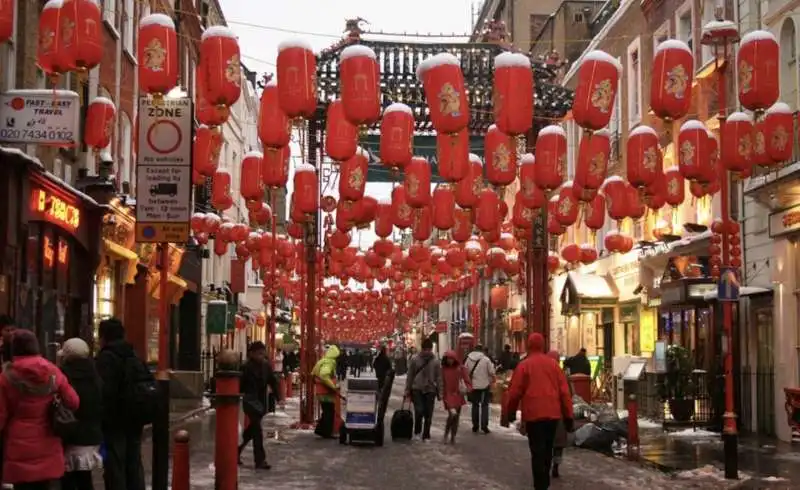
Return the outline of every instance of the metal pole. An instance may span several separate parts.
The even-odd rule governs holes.
[[[723,435],[725,472],[725,479],[738,479],[738,439],[734,399],[733,358],[733,348],[732,301],[722,302],[724,336],[722,340],[724,352],[725,394],[725,406]],[[727,103],[728,43],[724,47],[724,53],[721,67],[716,60],[718,71],[719,128],[723,127],[727,114]],[[730,178],[724,165],[718,163],[721,192],[721,219],[726,225],[730,220]],[[722,235],[722,257],[723,271],[730,266],[730,244],[729,235],[726,230]],[[720,149],[724,148],[724,131],[720,130]]]
[[[159,396],[158,410],[154,419],[152,435],[153,440],[152,455],[152,486],[154,490],[167,490],[169,483],[169,450],[170,446],[169,423],[169,402],[170,394],[169,359],[169,342],[170,336],[168,286],[169,262],[169,243],[160,243],[159,248],[159,263],[160,267],[159,286],[159,326],[158,349],[158,361],[156,377]]]
[[[277,252],[276,239],[277,235],[276,218],[276,195],[277,189],[273,188],[270,191],[272,217],[271,230],[273,242],[273,251],[271,270],[271,278],[270,282],[272,291],[271,300],[270,329],[270,336],[269,345],[270,360],[274,367],[274,361],[276,352],[277,306],[276,307],[278,290],[276,282]]]

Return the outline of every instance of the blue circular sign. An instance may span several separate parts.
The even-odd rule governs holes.
[[[143,228],[142,233],[145,238],[151,238],[155,237],[156,233],[156,231],[154,227],[150,226],[147,226]]]

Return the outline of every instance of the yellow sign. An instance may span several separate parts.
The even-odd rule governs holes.
[[[136,241],[142,243],[146,242],[157,243],[184,243],[188,241],[189,237],[190,227],[189,223],[136,223]]]
[[[656,316],[654,310],[642,308],[640,311],[639,320],[640,336],[639,334],[640,346],[640,350],[642,353],[649,352],[651,353],[655,351],[656,329]]]

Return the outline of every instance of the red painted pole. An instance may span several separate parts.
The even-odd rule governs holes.
[[[190,490],[190,452],[189,448],[190,436],[188,431],[180,430],[175,435],[174,440],[173,453],[172,490]]]
[[[314,421],[315,398],[314,393],[314,382],[311,372],[315,363],[316,344],[315,335],[316,309],[316,271],[317,218],[316,214],[307,224],[305,236],[306,268],[306,299],[304,307],[305,327],[303,372],[304,376],[304,386],[306,394],[306,401],[301,418],[301,422],[311,425]]]
[[[638,402],[635,394],[631,394],[627,400],[628,420],[628,432],[627,455],[630,460],[637,460],[639,456],[639,449],[640,445],[638,429]]]
[[[276,308],[278,290],[276,282],[277,246],[273,246],[273,252],[271,272],[271,281],[270,281],[272,292],[271,302],[269,351],[271,363],[274,363],[276,346],[276,339],[277,319],[276,315],[277,307]],[[271,226],[273,241],[274,245],[277,236],[276,219],[276,189],[271,190],[271,207],[272,213]]]
[[[169,448],[170,442],[169,421],[170,377],[169,371],[170,349],[170,323],[168,289],[168,280],[170,264],[169,255],[169,243],[159,243],[159,249],[158,264],[160,268],[159,274],[159,322],[157,371],[155,376],[158,389],[158,410],[153,422],[152,469],[152,486],[154,490],[166,490],[169,483]]]
[[[238,486],[238,458],[237,448],[238,444],[240,396],[238,354],[230,350],[219,353],[217,364],[215,401],[216,415],[215,438],[214,454],[215,458],[215,490],[236,490]]]

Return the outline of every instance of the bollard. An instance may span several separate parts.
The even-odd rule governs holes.
[[[288,373],[285,385],[286,391],[285,390],[285,395],[286,399],[291,398],[293,395],[293,383],[294,377],[293,372],[289,372],[291,373]]]
[[[189,448],[190,436],[187,430],[179,430],[174,437],[173,458],[172,481],[172,490],[190,490],[190,453]]]
[[[637,460],[639,456],[639,445],[638,422],[638,403],[635,394],[631,394],[627,400],[628,420],[628,441],[627,448],[628,458],[631,460]]]
[[[216,392],[214,396],[216,412],[215,443],[215,490],[236,490],[238,486],[238,450],[240,395],[240,383],[239,358],[238,354],[227,349],[219,354],[217,361],[218,370],[216,374]]]
[[[575,394],[581,397],[587,404],[591,404],[592,400],[591,389],[591,382],[592,380],[590,376],[582,374],[569,374],[569,380],[573,388]]]

